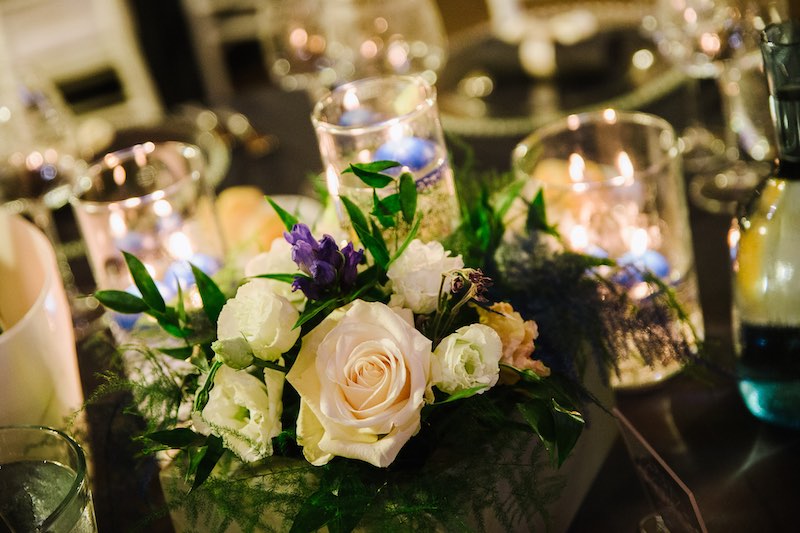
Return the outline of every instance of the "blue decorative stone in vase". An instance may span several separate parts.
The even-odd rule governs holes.
[[[373,161],[386,160],[399,162],[413,171],[422,169],[434,162],[436,155],[436,145],[431,141],[411,136],[388,140],[373,153]]]

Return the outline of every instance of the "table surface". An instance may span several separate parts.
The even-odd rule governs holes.
[[[750,416],[738,395],[734,380],[723,374],[714,374],[708,383],[681,374],[652,390],[617,395],[617,406],[695,495],[709,532],[796,531],[795,506],[800,500],[800,433],[767,425]],[[173,531],[165,514],[154,461],[139,456],[129,436],[141,426],[136,417],[124,413],[124,393],[102,398],[87,408],[88,436],[94,464],[93,489],[100,532],[136,529],[158,532]],[[236,184],[257,185],[269,194],[292,193],[321,167],[309,115],[310,106],[305,95],[264,88],[236,95],[230,105],[248,115],[256,129],[279,136],[279,150],[262,157],[253,157],[236,148],[231,169],[221,188]],[[707,341],[711,358],[722,363],[731,362],[729,265],[725,237],[730,219],[692,209],[690,213]],[[616,440],[569,531],[634,532],[640,519],[653,511],[621,438]],[[93,391],[100,382],[96,373],[106,368],[113,349],[108,336],[79,342],[79,357],[85,391]],[[493,138],[471,141],[479,164],[506,170],[516,138]],[[645,110],[666,116],[681,107],[681,94],[675,94]],[[678,128],[685,117],[669,117]]]

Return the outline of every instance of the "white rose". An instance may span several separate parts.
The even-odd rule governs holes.
[[[452,334],[444,338],[434,351],[432,362],[433,383],[442,391],[450,394],[478,386],[485,385],[478,393],[483,393],[497,383],[499,375],[499,363],[502,352],[502,343],[498,334],[488,326],[477,324],[472,324],[460,328]]]
[[[263,274],[293,274],[300,273],[298,266],[292,259],[292,246],[282,237],[273,241],[269,251],[261,253],[251,259],[245,267],[245,276],[251,277]],[[293,291],[291,283],[276,280],[264,279],[274,293],[287,299],[300,311],[304,309],[306,298],[302,291]]]
[[[463,268],[464,264],[461,256],[451,257],[439,242],[433,241],[426,244],[416,238],[391,265],[386,275],[392,282],[393,293],[389,305],[400,307],[407,307],[417,314],[427,314],[433,312],[436,308],[443,274],[450,271]],[[443,289],[446,293],[450,290],[450,278],[445,280]]]
[[[244,337],[250,345],[254,355],[260,359],[274,361],[293,346],[299,336],[300,330],[292,328],[300,316],[297,310],[286,298],[274,294],[266,280],[256,278],[238,288],[236,296],[225,303],[218,318],[217,337],[221,340]]]
[[[420,412],[430,392],[430,371],[431,341],[414,328],[410,309],[393,309],[381,303],[356,301],[350,307],[335,310],[304,338],[300,352],[287,378],[301,396],[301,405],[297,425],[298,440],[308,461],[317,466],[325,464],[334,456],[358,459],[379,467],[385,467],[392,463],[403,446],[420,428]]]
[[[272,455],[272,439],[281,432],[282,395],[284,378],[283,372],[268,369],[264,369],[264,382],[243,370],[235,370],[222,365],[216,373],[208,401],[201,413],[195,413],[193,419],[195,427],[201,433],[214,433],[222,438],[225,446],[239,456],[243,461],[252,462]]]

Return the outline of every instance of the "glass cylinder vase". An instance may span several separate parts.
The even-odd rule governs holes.
[[[697,332],[702,332],[702,316],[699,303],[687,207],[684,194],[682,166],[675,133],[669,123],[653,114],[607,110],[568,116],[536,131],[518,145],[513,154],[513,164],[518,177],[529,181],[527,195],[542,190],[548,221],[556,226],[566,246],[574,251],[614,260],[623,270],[614,279],[624,287],[632,301],[643,303],[654,294],[653,285],[647,281],[647,275],[651,274],[673,289]],[[611,372],[611,385],[619,389],[633,389],[658,383],[681,369],[680,361],[644,363],[645,357],[628,354],[617,361],[618,372]]]
[[[417,212],[422,218],[418,237],[425,241],[442,238],[455,229],[459,219],[459,213],[452,172],[449,162],[437,108],[435,89],[419,77],[390,76],[369,78],[340,86],[316,103],[312,116],[324,167],[328,189],[337,205],[337,212],[344,227],[349,223],[339,200],[344,195],[366,213],[372,212],[373,190],[352,173],[343,173],[353,163],[365,163],[384,160],[395,161],[401,165],[396,173],[409,172],[414,178],[418,193]],[[376,191],[380,198],[397,192],[397,185],[392,185]]]

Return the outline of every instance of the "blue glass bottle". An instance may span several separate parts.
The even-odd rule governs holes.
[[[770,93],[770,103],[777,136],[778,161],[773,171],[759,186],[734,224],[731,233],[733,260],[733,317],[739,389],[749,410],[758,418],[781,425],[800,428],[800,23],[793,21],[768,26],[763,33],[761,46]]]

